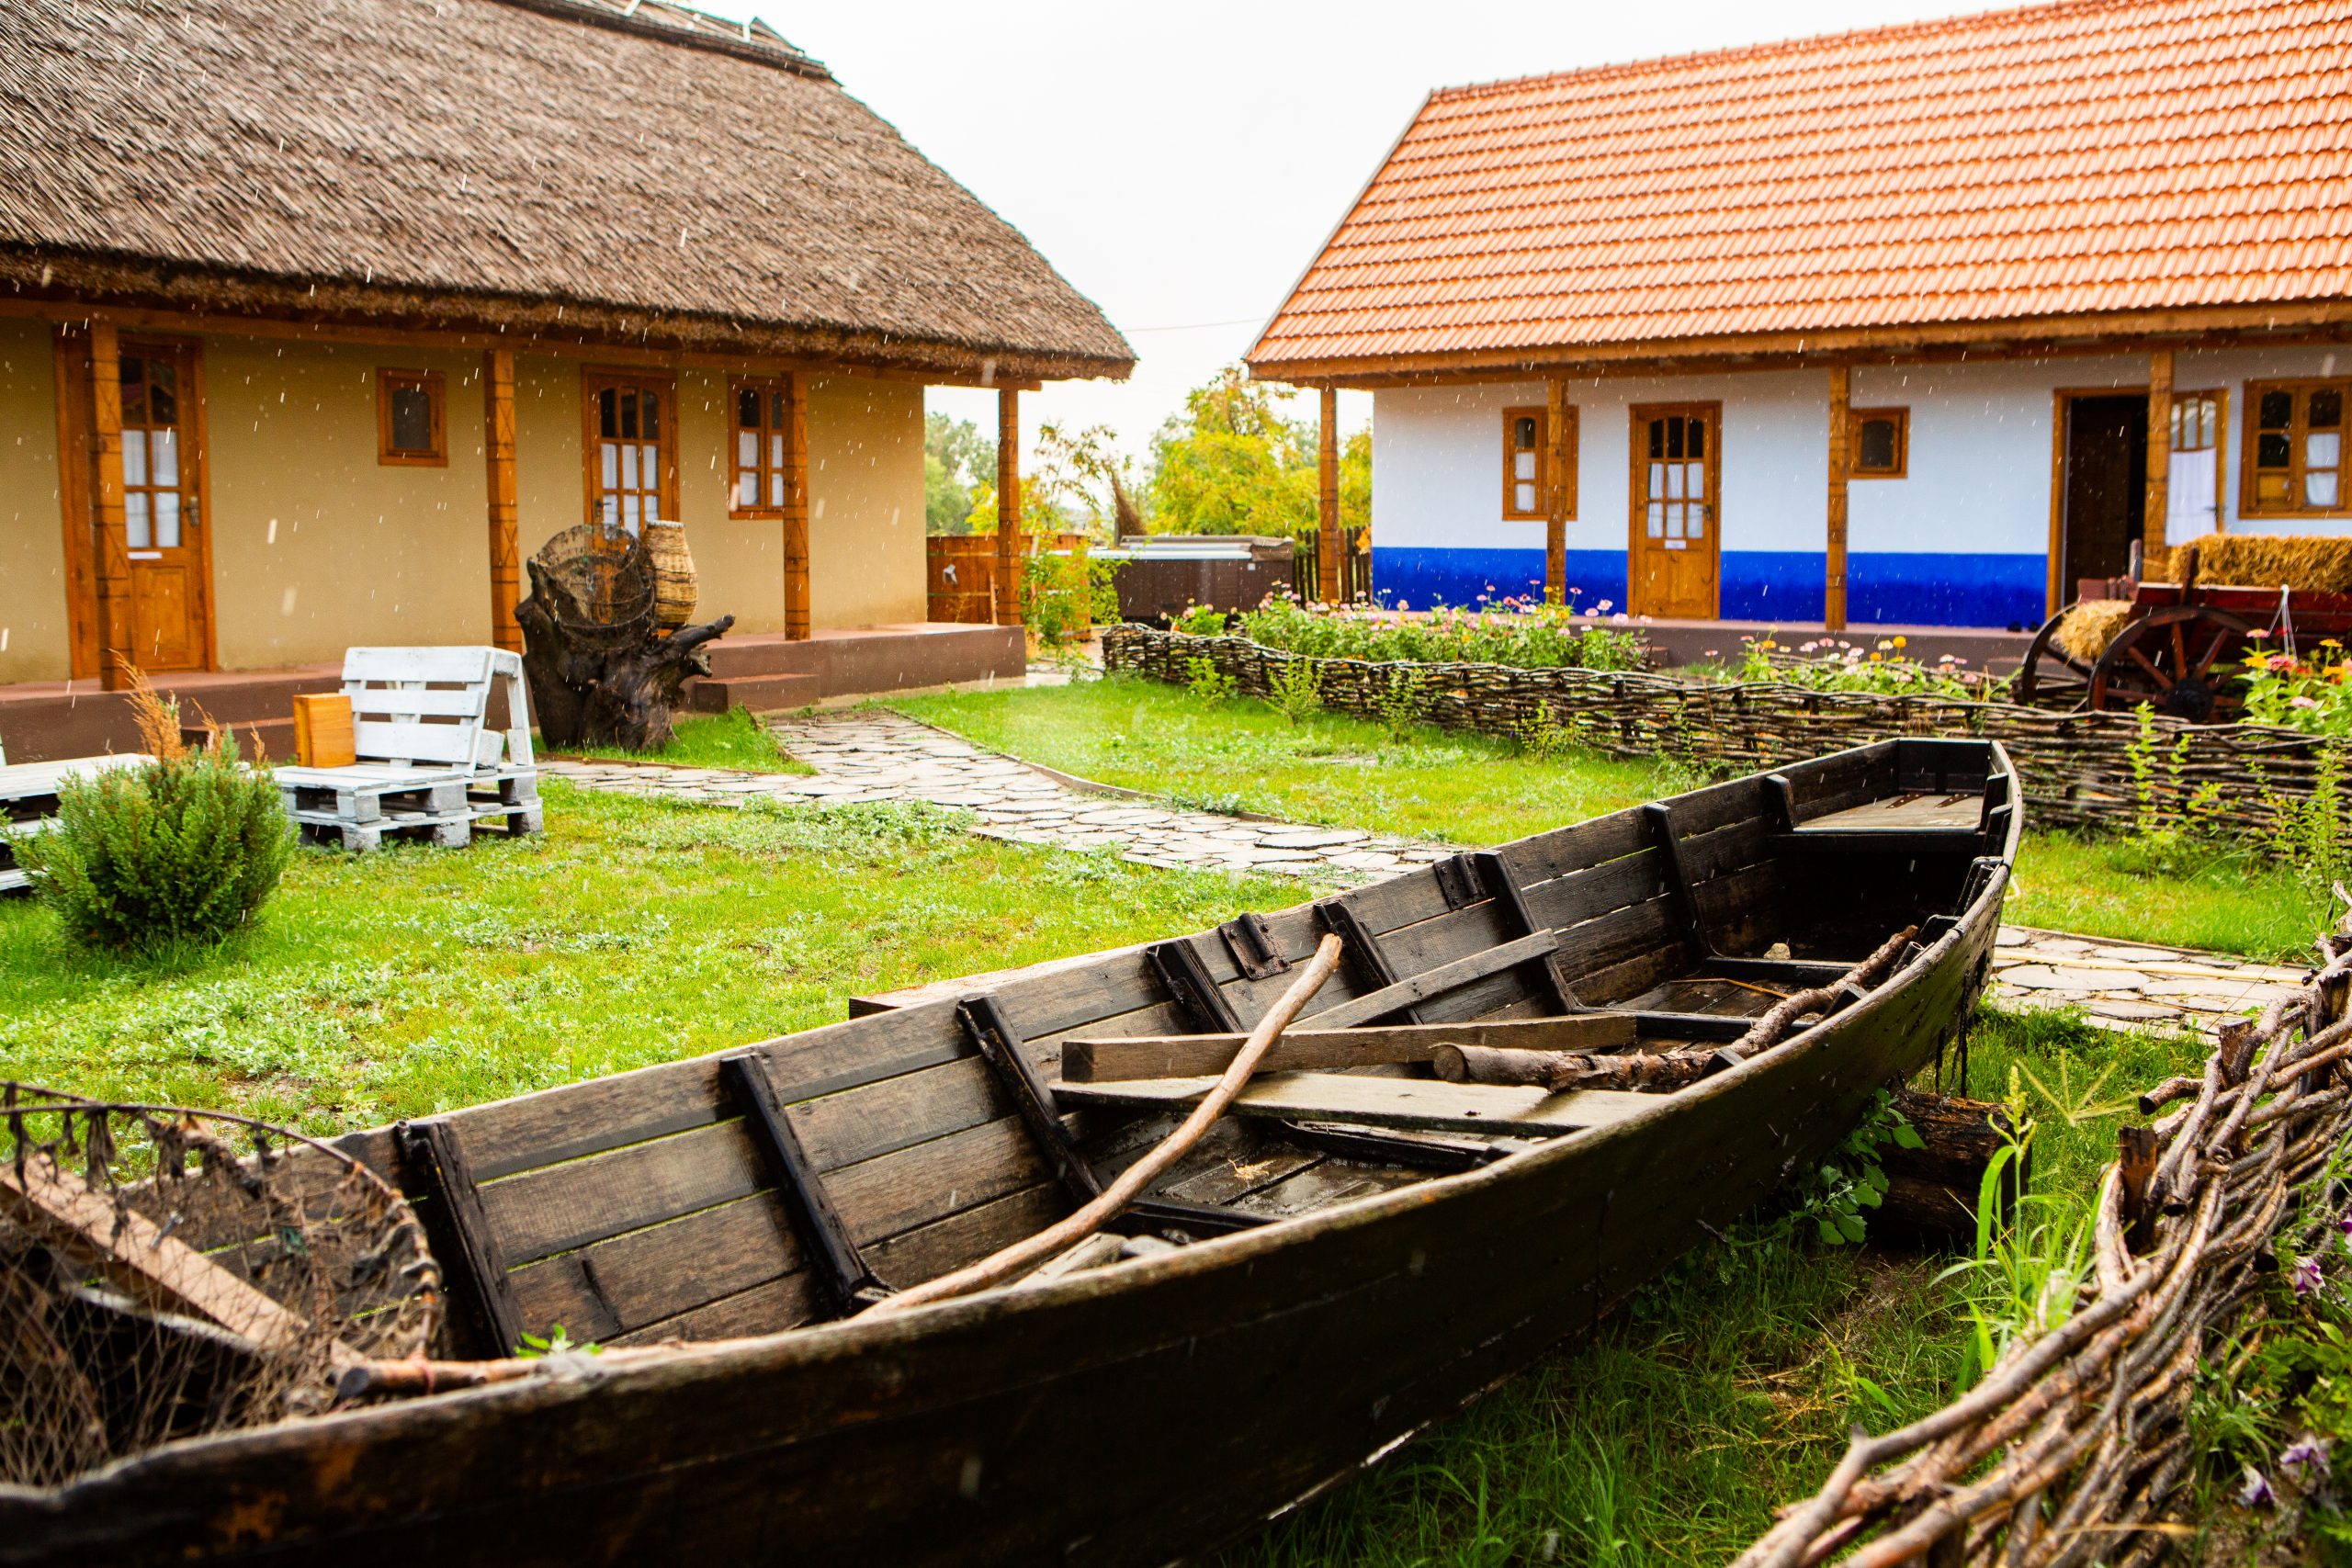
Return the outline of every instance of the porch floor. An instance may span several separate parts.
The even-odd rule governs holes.
[[[993,679],[1020,680],[1026,669],[1022,628],[934,623],[908,624],[820,628],[800,642],[773,632],[729,635],[710,646],[712,675],[687,682],[687,705],[701,711],[720,711],[738,703],[762,712],[796,707],[827,698]],[[9,762],[30,762],[141,749],[126,694],[106,692],[93,680],[0,684],[0,743]],[[235,730],[249,750],[254,734],[271,757],[291,754],[291,706],[295,694],[338,690],[342,665],[339,661],[244,671],[158,672],[152,678],[158,692],[179,703],[184,719],[194,725],[201,715]]]

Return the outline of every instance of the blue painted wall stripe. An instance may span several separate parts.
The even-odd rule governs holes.
[[[2046,558],[2041,554],[1871,552],[1851,555],[1849,561],[1849,618],[1854,624],[2033,627],[2043,618]],[[1467,606],[1510,597],[1541,599],[1544,571],[1543,550],[1387,547],[1375,545],[1373,557],[1374,594],[1382,603],[1426,608],[1440,603]],[[1722,558],[1720,609],[1724,619],[1818,621],[1823,615],[1826,557],[1819,552],[1725,551]],[[1567,580],[1578,608],[1591,608],[1602,602],[1623,610],[1626,602],[1626,559],[1623,551],[1573,550],[1567,553]]]

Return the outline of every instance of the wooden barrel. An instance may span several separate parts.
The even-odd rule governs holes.
[[[690,623],[698,597],[697,577],[682,523],[653,521],[643,525],[643,542],[653,569],[657,626],[666,630],[675,630]]]

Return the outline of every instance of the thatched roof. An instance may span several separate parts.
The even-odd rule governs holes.
[[[0,289],[225,311],[460,325],[661,344],[793,354],[1018,376],[1125,375],[1134,355],[1115,329],[1012,228],[772,30],[627,0],[0,0]]]

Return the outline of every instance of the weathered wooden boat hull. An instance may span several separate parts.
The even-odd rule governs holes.
[[[1962,1028],[1988,967],[2017,829],[2014,820],[1964,909],[1894,981],[1780,1048],[1659,1101],[1635,1120],[1558,1139],[1496,1163],[1102,1272],[889,1316],[689,1348],[661,1362],[541,1379],[170,1447],[54,1493],[0,1492],[0,1563],[332,1561],[351,1564],[444,1560],[550,1564],[675,1559],[823,1563],[1160,1562],[1206,1548],[1334,1483],[1592,1322],[1700,1236],[1736,1217],[1846,1133],[1879,1088],[1917,1070]]]

